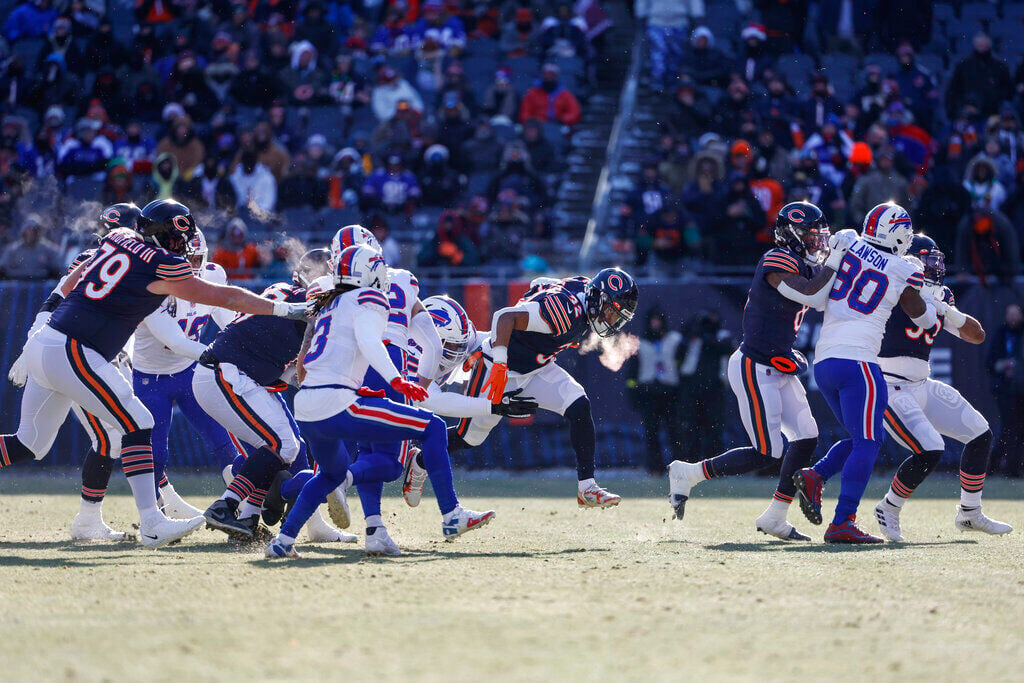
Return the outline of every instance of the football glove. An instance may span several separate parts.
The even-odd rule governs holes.
[[[500,402],[492,404],[491,409],[492,414],[513,418],[524,418],[532,416],[538,409],[538,403],[531,397],[526,397],[520,396],[522,389],[518,389],[504,394]]]
[[[11,366],[8,375],[9,380],[15,387],[24,387],[27,381],[28,375],[27,365],[22,352],[17,358]]]
[[[508,377],[508,368],[506,363],[493,363],[487,383],[483,386],[483,391],[488,391],[487,395],[492,404],[496,404],[502,401]]]
[[[299,321],[307,321],[312,310],[312,304],[309,302],[291,303],[285,302],[274,302],[273,307],[273,315]]]
[[[399,377],[397,377],[389,383],[394,389],[412,401],[424,401],[428,396],[428,391],[418,384],[406,381]]]
[[[382,389],[376,390],[370,388],[366,386],[363,386],[356,390],[358,396],[370,398],[386,398],[386,391]]]
[[[829,243],[830,253],[824,265],[833,270],[838,271],[839,266],[850,247],[852,247],[857,238],[856,232],[850,229],[844,229],[830,236]]]

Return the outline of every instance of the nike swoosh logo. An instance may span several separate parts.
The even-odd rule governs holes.
[[[157,540],[158,536],[154,535],[151,535],[143,534],[144,537],[149,539],[152,540]]]

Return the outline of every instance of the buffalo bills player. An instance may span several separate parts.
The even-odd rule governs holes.
[[[121,432],[121,460],[140,514],[140,534],[143,545],[156,548],[182,538],[202,525],[202,517],[185,520],[168,519],[157,509],[151,441],[153,418],[113,363],[140,322],[159,307],[167,295],[250,314],[306,317],[306,305],[269,301],[240,288],[218,285],[195,278],[184,253],[197,225],[187,207],[173,200],[157,200],[144,207],[137,221],[138,232],[121,229],[111,231],[101,241],[94,255],[75,269],[62,289],[65,300],[59,304],[47,323],[26,343],[25,356],[28,373],[18,433],[0,436],[0,468],[19,462],[45,457],[73,402]]]
[[[370,364],[393,389],[409,400],[420,401],[429,395],[421,386],[403,379],[391,360],[382,342],[390,308],[385,293],[389,291],[388,267],[379,253],[361,244],[343,249],[335,265],[334,288],[318,300],[318,314],[310,348],[302,360],[303,381],[295,402],[297,416],[319,468],[316,474],[305,483],[276,537],[265,550],[268,557],[299,557],[293,546],[298,530],[312,512],[332,492],[343,494],[350,485],[383,479],[376,462],[351,464],[346,441],[394,441],[419,440],[443,518],[442,531],[446,541],[487,524],[495,513],[476,514],[459,506],[449,470],[432,464],[449,459],[444,421],[422,409],[388,400],[379,392],[360,386]]]
[[[569,421],[570,438],[576,459],[578,482],[577,502],[580,507],[610,507],[619,504],[621,497],[602,488],[595,482],[595,428],[589,400],[583,387],[566,371],[554,362],[558,354],[566,349],[578,347],[589,330],[604,338],[614,335],[632,319],[638,301],[638,288],[629,274],[617,268],[606,268],[590,279],[580,276],[562,280],[536,278],[522,299],[514,306],[499,310],[493,315],[491,332],[469,360],[471,373],[466,389],[467,396],[487,396],[493,404],[504,402],[506,393],[521,389],[543,408],[565,417]],[[503,416],[496,414],[463,419],[451,431],[449,448],[453,451],[480,445]]]
[[[809,465],[817,445],[818,430],[799,377],[807,368],[806,358],[792,347],[809,306],[821,308],[842,253],[833,253],[822,267],[830,234],[826,219],[818,207],[807,202],[794,202],[782,207],[777,217],[774,236],[775,246],[764,254],[756,268],[743,315],[743,338],[740,348],[729,358],[728,380],[738,403],[741,420],[751,444],[696,463],[673,461],[669,466],[670,502],[678,519],[682,519],[692,486],[708,479],[749,472],[765,467],[771,458],[782,458],[780,480],[769,507],[756,521],[757,530],[784,540],[811,540],[787,522],[788,508],[796,493],[792,478],[796,471]],[[789,443],[783,451],[783,435]]]
[[[991,534],[1005,534],[1013,530],[1010,525],[986,517],[981,510],[982,489],[987,470],[992,437],[987,421],[956,389],[930,377],[929,357],[935,338],[943,329],[968,343],[981,344],[985,338],[985,331],[977,320],[956,308],[952,291],[943,285],[945,270],[944,255],[930,237],[919,233],[913,239],[908,253],[923,262],[923,274],[926,285],[924,294],[934,299],[938,314],[936,328],[925,329],[915,325],[902,309],[894,310],[887,323],[878,359],[888,388],[888,406],[883,414],[887,433],[912,453],[900,466],[885,497],[874,509],[882,535],[890,541],[902,541],[900,514],[907,499],[937,465],[945,449],[944,435],[964,444],[960,464],[961,497],[954,523],[961,531],[978,531]]]
[[[258,530],[263,501],[278,472],[293,466],[303,468],[307,461],[305,444],[282,392],[288,388],[282,377],[298,356],[307,325],[307,320],[287,320],[241,315],[224,328],[201,356],[192,378],[192,389],[200,407],[232,434],[253,448],[222,495],[204,513],[208,526],[221,530],[236,538],[252,539]],[[262,296],[276,301],[305,306],[309,262],[326,263],[324,249],[306,253],[298,264],[291,283],[281,282],[267,287]],[[313,541],[355,542],[356,537],[330,527],[318,513],[312,515],[307,532]]]
[[[831,408],[851,436],[835,444],[821,461],[794,474],[802,510],[812,523],[821,524],[821,493],[824,481],[842,471],[840,495],[833,520],[824,534],[826,543],[881,543],[882,539],[866,533],[856,525],[856,512],[883,440],[883,417],[888,398],[887,387],[877,360],[887,320],[897,303],[906,313],[915,327],[931,329],[937,322],[935,306],[920,296],[924,281],[919,260],[905,257],[913,237],[911,218],[903,208],[891,202],[877,205],[866,215],[859,238],[852,230],[838,232],[838,247],[845,251],[825,308],[824,320],[815,351],[815,380]]]

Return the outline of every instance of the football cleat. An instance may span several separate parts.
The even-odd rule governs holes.
[[[217,499],[203,514],[208,528],[220,530],[231,536],[242,539],[253,539],[253,529],[244,521],[237,519],[236,512],[225,499]]]
[[[793,476],[793,480],[798,492],[801,510],[809,521],[813,524],[818,525],[822,523],[821,505],[822,501],[822,493],[824,486],[824,481],[820,474],[811,468],[807,468],[797,471]]]
[[[416,507],[420,502],[424,486],[427,476],[427,471],[417,463],[417,457],[420,451],[418,448],[412,447],[408,453],[403,478],[402,490],[404,499],[410,507]]]
[[[71,528],[71,537],[73,541],[103,541],[118,542],[128,540],[128,535],[124,532],[114,530],[104,522],[101,515],[85,515],[78,513],[73,520]]]
[[[583,491],[578,491],[577,501],[580,508],[605,508],[617,506],[621,501],[621,496],[612,493],[601,487],[595,483],[591,485]]]
[[[248,517],[237,520],[251,530],[252,534],[249,538],[239,538],[237,539],[245,541],[250,540],[261,543],[270,541],[275,536],[272,532],[264,526],[260,524],[260,516],[257,512]]]
[[[281,494],[281,488],[284,482],[288,481],[293,475],[287,470],[281,470],[275,477],[264,498],[261,511],[262,518],[263,522],[269,526],[274,526],[279,522],[284,514],[286,503]]]
[[[895,542],[902,542],[905,540],[901,532],[901,527],[900,518],[901,508],[891,504],[887,499],[884,499],[875,506],[874,511],[881,533],[888,541]]]
[[[685,506],[694,483],[695,482],[689,471],[696,466],[691,463],[676,460],[668,465],[670,491],[669,502],[673,509],[676,519],[682,520],[685,512]]]
[[[348,528],[351,523],[351,515],[347,499],[347,484],[343,484],[327,495],[327,502],[329,515],[333,521],[339,528],[344,529]]]
[[[993,535],[1001,535],[1009,533],[1014,529],[1011,525],[988,518],[982,512],[980,507],[965,510],[962,506],[958,505],[955,520],[955,525],[958,530],[965,532],[970,531],[987,533]]]
[[[203,511],[189,504],[180,497],[170,484],[160,490],[160,494],[163,501],[163,506],[162,510],[165,516],[170,518],[185,519],[190,519],[194,517],[203,515]]]
[[[453,511],[448,521],[442,523],[442,532],[445,541],[452,541],[463,534],[481,527],[489,523],[495,516],[495,511],[477,512],[465,509],[460,506]]]
[[[203,525],[204,519],[203,515],[185,520],[164,518],[153,524],[140,524],[139,534],[142,544],[150,548],[158,548],[182,539]]]
[[[845,521],[840,524],[831,523],[828,527],[824,535],[824,540],[827,543],[840,544],[879,544],[884,542],[883,539],[869,534],[861,529],[856,524],[856,515],[850,515]]]
[[[265,550],[265,557],[269,559],[297,559],[301,557],[299,553],[295,550],[294,544],[285,544],[276,537],[274,537],[267,546]]]
[[[382,526],[367,528],[365,539],[365,551],[368,556],[399,556],[402,554],[398,545],[388,534],[386,527]]]
[[[810,541],[811,538],[795,529],[786,519],[771,515],[770,516],[767,511],[758,517],[755,522],[757,531],[787,541]]]
[[[309,541],[316,543],[335,542],[354,543],[359,539],[356,535],[337,529],[329,524],[322,516],[318,508],[306,523],[305,528]]]

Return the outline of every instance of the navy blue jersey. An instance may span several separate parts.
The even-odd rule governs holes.
[[[794,353],[792,348],[807,308],[785,297],[766,280],[768,273],[792,273],[808,278],[813,277],[814,269],[789,250],[774,247],[764,255],[757,266],[743,314],[743,339],[739,350],[757,363],[773,366],[785,372],[792,367],[785,359],[794,360]]]
[[[930,329],[925,330],[914,323],[906,312],[899,306],[895,306],[887,322],[879,353],[879,358],[909,357],[927,361],[930,357],[930,352],[935,339],[941,330],[945,319],[939,315],[937,324]],[[947,287],[943,287],[942,294],[942,300],[950,305],[955,306],[955,301],[952,291]]]
[[[540,307],[540,315],[553,331],[553,333],[543,333],[521,330],[513,330],[508,346],[508,368],[522,375],[536,370],[552,361],[558,353],[567,348],[577,347],[589,329],[588,319],[580,299],[589,281],[582,277],[575,277],[555,283],[533,288],[519,302],[537,302]]]
[[[233,364],[253,380],[264,386],[271,386],[276,384],[289,363],[293,361],[299,353],[306,327],[305,322],[267,315],[240,315],[219,333],[209,348],[209,352],[218,362]],[[272,285],[262,292],[261,296],[272,300],[293,303],[306,302],[306,290],[294,284],[282,282]]]
[[[110,362],[120,352],[141,321],[160,306],[167,295],[151,293],[147,288],[150,283],[160,279],[172,281],[193,278],[191,266],[183,257],[145,243],[123,231],[115,231],[103,238],[88,261],[82,278],[65,300],[54,311],[49,322],[50,326],[96,351]]]

